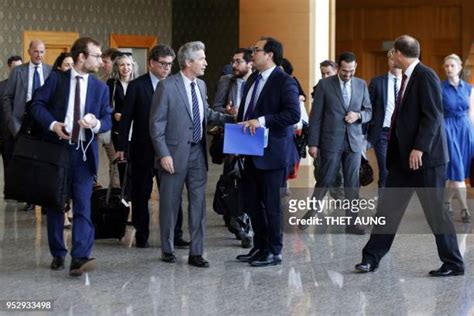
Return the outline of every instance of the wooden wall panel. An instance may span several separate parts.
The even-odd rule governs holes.
[[[373,77],[387,71],[386,58],[386,50],[383,46],[384,41],[392,41],[401,34],[410,34],[419,40],[422,48],[422,61],[426,64],[435,69],[440,77],[444,78],[444,72],[442,68],[442,61],[445,56],[451,53],[455,53],[461,56],[463,51],[462,22],[462,4],[454,1],[448,1],[444,2],[435,0],[422,4],[423,0],[417,0],[418,3],[410,5],[409,2],[401,1],[390,5],[383,1],[377,2],[369,0],[356,1],[358,3],[340,0],[336,12],[336,55],[346,50],[352,51],[356,54],[358,62],[357,75],[368,81]]]
[[[273,36],[284,44],[284,56],[291,61],[294,69],[294,74],[301,83],[308,96],[311,91],[309,63],[310,57],[310,0],[240,0],[240,22],[239,43],[241,47],[245,47],[253,45],[262,36]]]

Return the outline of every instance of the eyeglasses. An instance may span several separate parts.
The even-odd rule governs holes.
[[[264,49],[254,46],[255,47],[252,47],[250,48],[254,54],[261,51],[264,51]]]
[[[98,55],[92,54],[89,53],[88,56],[91,56],[96,58],[97,59],[101,58],[102,56],[102,54],[96,54]]]
[[[238,59],[234,59],[231,61],[231,65],[235,64],[239,65],[246,62],[245,60]]]
[[[160,64],[163,68],[170,67],[171,67],[173,63],[171,62],[167,63],[169,62],[158,61],[154,60],[156,62]]]

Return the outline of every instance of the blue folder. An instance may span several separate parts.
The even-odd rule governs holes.
[[[225,124],[224,141],[224,148],[223,152],[227,154],[251,155],[256,156],[263,156],[264,152],[264,128],[257,128],[255,134],[252,136],[247,128],[245,135],[243,132],[243,126],[238,124],[230,124]]]

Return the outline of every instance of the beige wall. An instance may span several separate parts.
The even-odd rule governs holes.
[[[312,88],[310,66],[312,64],[310,56],[310,4],[311,0],[240,0],[240,33],[239,43],[241,47],[251,46],[262,36],[271,36],[282,42],[284,46],[284,56],[292,63],[294,70],[294,74],[299,80],[309,99],[309,95]]]

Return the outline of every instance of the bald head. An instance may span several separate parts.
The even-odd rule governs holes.
[[[31,62],[36,65],[37,65],[41,64],[45,53],[45,46],[43,41],[39,40],[32,40],[29,45],[28,53],[30,57]]]
[[[408,58],[419,58],[420,54],[420,45],[418,41],[414,38],[408,35],[402,35],[396,39],[394,43],[394,47],[395,51],[398,51]]]

